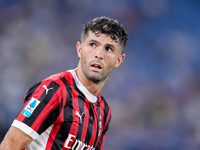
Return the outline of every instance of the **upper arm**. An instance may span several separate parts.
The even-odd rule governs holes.
[[[9,130],[3,140],[0,146],[0,150],[20,150],[22,149],[32,142],[34,140],[31,137],[19,129],[15,127],[11,126]]]

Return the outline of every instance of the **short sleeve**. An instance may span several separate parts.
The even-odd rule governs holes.
[[[18,128],[23,131],[34,139],[35,139],[50,126],[54,123],[59,115],[60,115],[62,106],[62,90],[61,86],[58,82],[50,80],[44,80],[34,85],[28,90],[24,99],[24,104],[22,108],[14,121],[12,125]]]

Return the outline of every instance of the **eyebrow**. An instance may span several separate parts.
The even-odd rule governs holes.
[[[106,47],[110,47],[114,49],[116,49],[114,45],[110,44],[106,44]]]
[[[105,44],[106,47],[110,47],[114,49],[116,49],[114,45],[112,44]],[[91,39],[90,41],[89,39],[89,42],[93,42],[99,44],[100,46],[101,43],[99,41]]]
[[[101,43],[95,40],[91,39],[91,40],[88,41],[91,42],[99,44]]]

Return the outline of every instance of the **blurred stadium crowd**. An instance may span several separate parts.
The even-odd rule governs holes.
[[[127,47],[125,51],[126,58],[122,65],[112,73],[102,92],[110,104],[113,112],[112,121],[105,145],[105,150],[200,150],[200,92],[200,41],[200,0],[122,0],[85,0],[81,1],[71,0],[0,0],[0,143],[12,122],[22,106],[23,98],[28,88],[33,84],[52,74],[75,68],[78,62],[75,44],[79,40],[83,24],[95,17],[105,15],[111,17],[120,21],[126,29],[129,34],[129,39]]]

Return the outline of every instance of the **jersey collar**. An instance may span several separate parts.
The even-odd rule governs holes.
[[[90,102],[95,103],[97,101],[97,97],[90,93],[85,86],[81,83],[76,74],[75,69],[71,70],[68,71],[72,74],[72,75],[74,78],[76,84],[80,91],[81,90],[83,93],[87,98]]]

